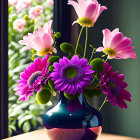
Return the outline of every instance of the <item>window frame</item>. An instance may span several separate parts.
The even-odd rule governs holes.
[[[0,23],[1,21],[0,28],[0,68],[1,66],[0,71],[0,123],[1,131],[0,138],[4,138],[8,137],[8,1],[6,0],[1,0],[0,3],[1,8],[1,12]]]

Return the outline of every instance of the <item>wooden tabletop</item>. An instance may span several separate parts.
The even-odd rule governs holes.
[[[48,135],[46,134],[44,129],[40,129],[42,130],[38,130],[30,132],[16,136],[5,139],[2,140],[48,140],[50,139],[46,136]],[[122,136],[115,135],[109,134],[101,134],[101,136],[97,139],[100,140],[140,140],[139,138],[134,138]]]

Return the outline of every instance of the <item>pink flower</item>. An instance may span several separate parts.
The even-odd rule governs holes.
[[[124,37],[123,38],[123,34],[120,32],[119,31],[118,27],[117,29],[113,30],[112,32],[108,29],[103,30],[103,46],[105,47],[100,47],[95,51],[99,52],[103,51],[106,55],[107,54],[109,59],[115,58],[118,59],[123,59],[132,58],[136,59],[137,58],[135,52],[133,50],[134,47],[132,46],[131,45],[132,42],[130,38]]]
[[[13,23],[13,27],[14,29],[20,31],[18,32],[22,32],[26,23],[26,21],[22,19],[16,19]]]
[[[72,5],[75,9],[76,12],[78,16],[78,20],[74,22],[74,23],[76,22],[80,24],[82,26],[93,27],[95,22],[96,22],[98,18],[102,12],[104,10],[108,8],[104,6],[100,6],[100,5],[97,0],[78,0],[78,3],[73,0],[69,0],[68,3],[68,4]]]
[[[38,5],[36,6],[31,8],[29,12],[29,17],[34,19],[42,13],[44,9],[43,6]]]
[[[11,6],[17,3],[17,0],[8,0],[8,5]]]
[[[39,57],[35,59],[33,63],[26,68],[20,75],[20,80],[18,81],[19,85],[14,89],[16,92],[15,94],[20,96],[19,99],[20,100],[28,100],[29,96],[33,96],[33,91],[35,91],[39,92],[44,84],[46,84],[46,82],[49,78],[50,76],[48,68],[49,64],[48,60],[49,56],[48,54],[46,57],[41,59],[40,57],[39,59]]]
[[[51,6],[55,5],[54,4],[54,0],[47,0],[47,4],[49,4]]]
[[[18,13],[19,12],[23,10],[28,8],[30,5],[32,1],[33,0],[18,0],[16,5],[16,9]]]
[[[52,52],[56,53],[56,49],[52,46],[53,44],[54,43],[52,34],[51,29],[52,20],[49,21],[49,22],[44,25],[44,27],[40,27],[39,26],[38,31],[34,31],[33,34],[29,33],[22,38],[24,39],[20,41],[20,44],[26,45],[25,47],[26,51],[27,49],[31,49],[32,48],[36,50],[38,55],[41,56],[46,56],[48,54],[52,54]]]

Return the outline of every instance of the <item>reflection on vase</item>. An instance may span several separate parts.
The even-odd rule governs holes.
[[[64,97],[63,93],[60,93],[60,97],[57,103],[46,112],[43,118],[43,125],[46,129],[46,131],[50,139],[51,140],[96,140],[97,138],[100,134],[102,130],[103,121],[101,113],[97,110],[89,105],[86,100],[83,96],[83,94],[82,94],[77,98],[79,99],[73,100],[71,101]]]

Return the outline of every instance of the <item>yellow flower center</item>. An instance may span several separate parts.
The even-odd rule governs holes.
[[[37,52],[38,55],[41,56],[46,56],[48,54],[52,54],[52,48],[46,48],[42,50]]]
[[[17,27],[20,29],[23,27],[20,25]]]
[[[39,9],[37,9],[36,11],[37,15],[39,13]]]
[[[78,21],[79,24],[84,27],[93,27],[94,25],[94,21],[92,19],[85,17],[81,17],[83,18],[79,18]]]
[[[113,48],[107,48],[103,50],[103,52],[111,57],[114,57],[116,53]]]

